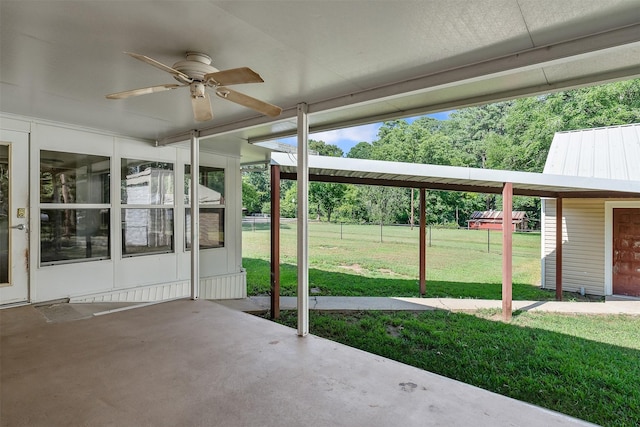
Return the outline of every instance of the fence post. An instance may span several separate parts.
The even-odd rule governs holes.
[[[487,232],[487,253],[490,253],[490,230],[488,227]]]
[[[343,222],[341,222],[340,225],[340,238],[342,241],[343,237]]]
[[[431,247],[432,245],[432,227],[430,223],[429,227],[428,240],[428,247]]]

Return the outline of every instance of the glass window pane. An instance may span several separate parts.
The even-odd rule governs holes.
[[[224,208],[200,208],[199,212],[200,230],[199,235],[200,249],[219,248],[224,246]],[[186,208],[185,213],[186,248],[191,249],[191,217],[190,219],[191,208]]]
[[[110,157],[42,150],[40,154],[40,202],[45,203],[83,203],[106,204],[110,203]]]
[[[9,208],[9,177],[8,146],[4,145],[0,145],[0,283],[9,283],[9,224],[8,220]]]
[[[224,205],[224,192],[225,182],[224,169],[205,166],[199,166],[199,182],[200,184],[199,191],[200,205]],[[185,194],[185,203],[190,205],[191,171],[190,165],[185,165],[185,182],[184,186]]]
[[[123,256],[131,256],[173,252],[174,248],[173,229],[173,209],[161,208],[138,209],[132,208],[122,209],[122,250]]]
[[[173,205],[174,201],[174,181],[173,164],[169,163],[148,161],[135,159],[122,159],[121,164],[121,200],[122,204],[154,205]]]
[[[68,262],[103,259],[108,259],[110,255],[110,209],[40,209],[40,247],[41,265],[47,265]]]

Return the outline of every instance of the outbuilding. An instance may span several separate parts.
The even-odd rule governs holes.
[[[572,198],[561,201],[562,233],[562,288],[567,291],[581,292],[594,295],[615,295],[640,297],[640,198]],[[601,178],[640,182],[640,124],[607,127],[555,133],[543,173],[576,177]],[[542,199],[542,287],[552,289],[556,288],[556,227],[557,199]]]
[[[483,230],[502,230],[503,226],[503,211],[493,210],[487,211],[474,211],[468,221],[467,219],[468,229]],[[512,211],[512,227],[513,231],[526,229],[528,224],[528,218],[525,211]]]

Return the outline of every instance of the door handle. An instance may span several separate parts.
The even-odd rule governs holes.
[[[20,224],[9,227],[12,229],[22,230],[26,230],[26,228],[25,224]]]

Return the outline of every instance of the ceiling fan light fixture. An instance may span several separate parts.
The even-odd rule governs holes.
[[[190,84],[190,90],[192,99],[193,98],[202,98],[206,97],[205,92],[205,85],[201,82],[194,82]]]

